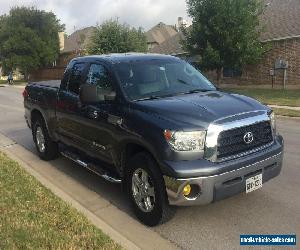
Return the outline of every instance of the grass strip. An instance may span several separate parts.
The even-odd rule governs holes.
[[[87,218],[51,192],[30,175],[14,161],[8,158],[4,153],[0,152],[0,249],[122,249],[119,245],[114,242],[100,230],[90,223]]]

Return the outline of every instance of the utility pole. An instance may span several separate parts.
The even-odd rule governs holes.
[[[286,84],[287,72],[287,68],[284,68],[284,75],[283,79],[284,77],[283,82],[283,89],[286,89]]]

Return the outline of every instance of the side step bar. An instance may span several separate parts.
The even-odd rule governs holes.
[[[110,182],[115,183],[120,183],[123,181],[120,179],[112,176],[105,170],[101,169],[101,168],[96,166],[93,164],[88,163],[80,159],[79,156],[74,153],[68,151],[64,151],[60,153],[65,157],[69,159],[83,167],[87,169],[101,177]]]

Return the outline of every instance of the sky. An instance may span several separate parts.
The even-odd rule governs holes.
[[[34,6],[36,8],[54,12],[59,20],[66,25],[66,33],[71,34],[75,30],[94,25],[100,24],[105,20],[112,18],[118,18],[121,22],[125,22],[132,26],[137,27],[141,26],[146,31],[158,23],[161,22],[172,25],[176,24],[178,17],[183,17],[185,20],[190,21],[186,11],[186,4],[185,0],[25,0],[21,1],[17,0],[0,0],[0,15],[8,13],[11,7],[18,6]]]

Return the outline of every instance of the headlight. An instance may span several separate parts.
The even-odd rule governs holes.
[[[164,133],[165,138],[174,150],[181,151],[200,151],[204,149],[204,145],[205,141],[206,131],[194,131],[190,132],[176,131],[165,130]]]
[[[269,115],[272,129],[274,133],[275,135],[276,133],[276,122],[275,113],[272,111],[273,112]]]

